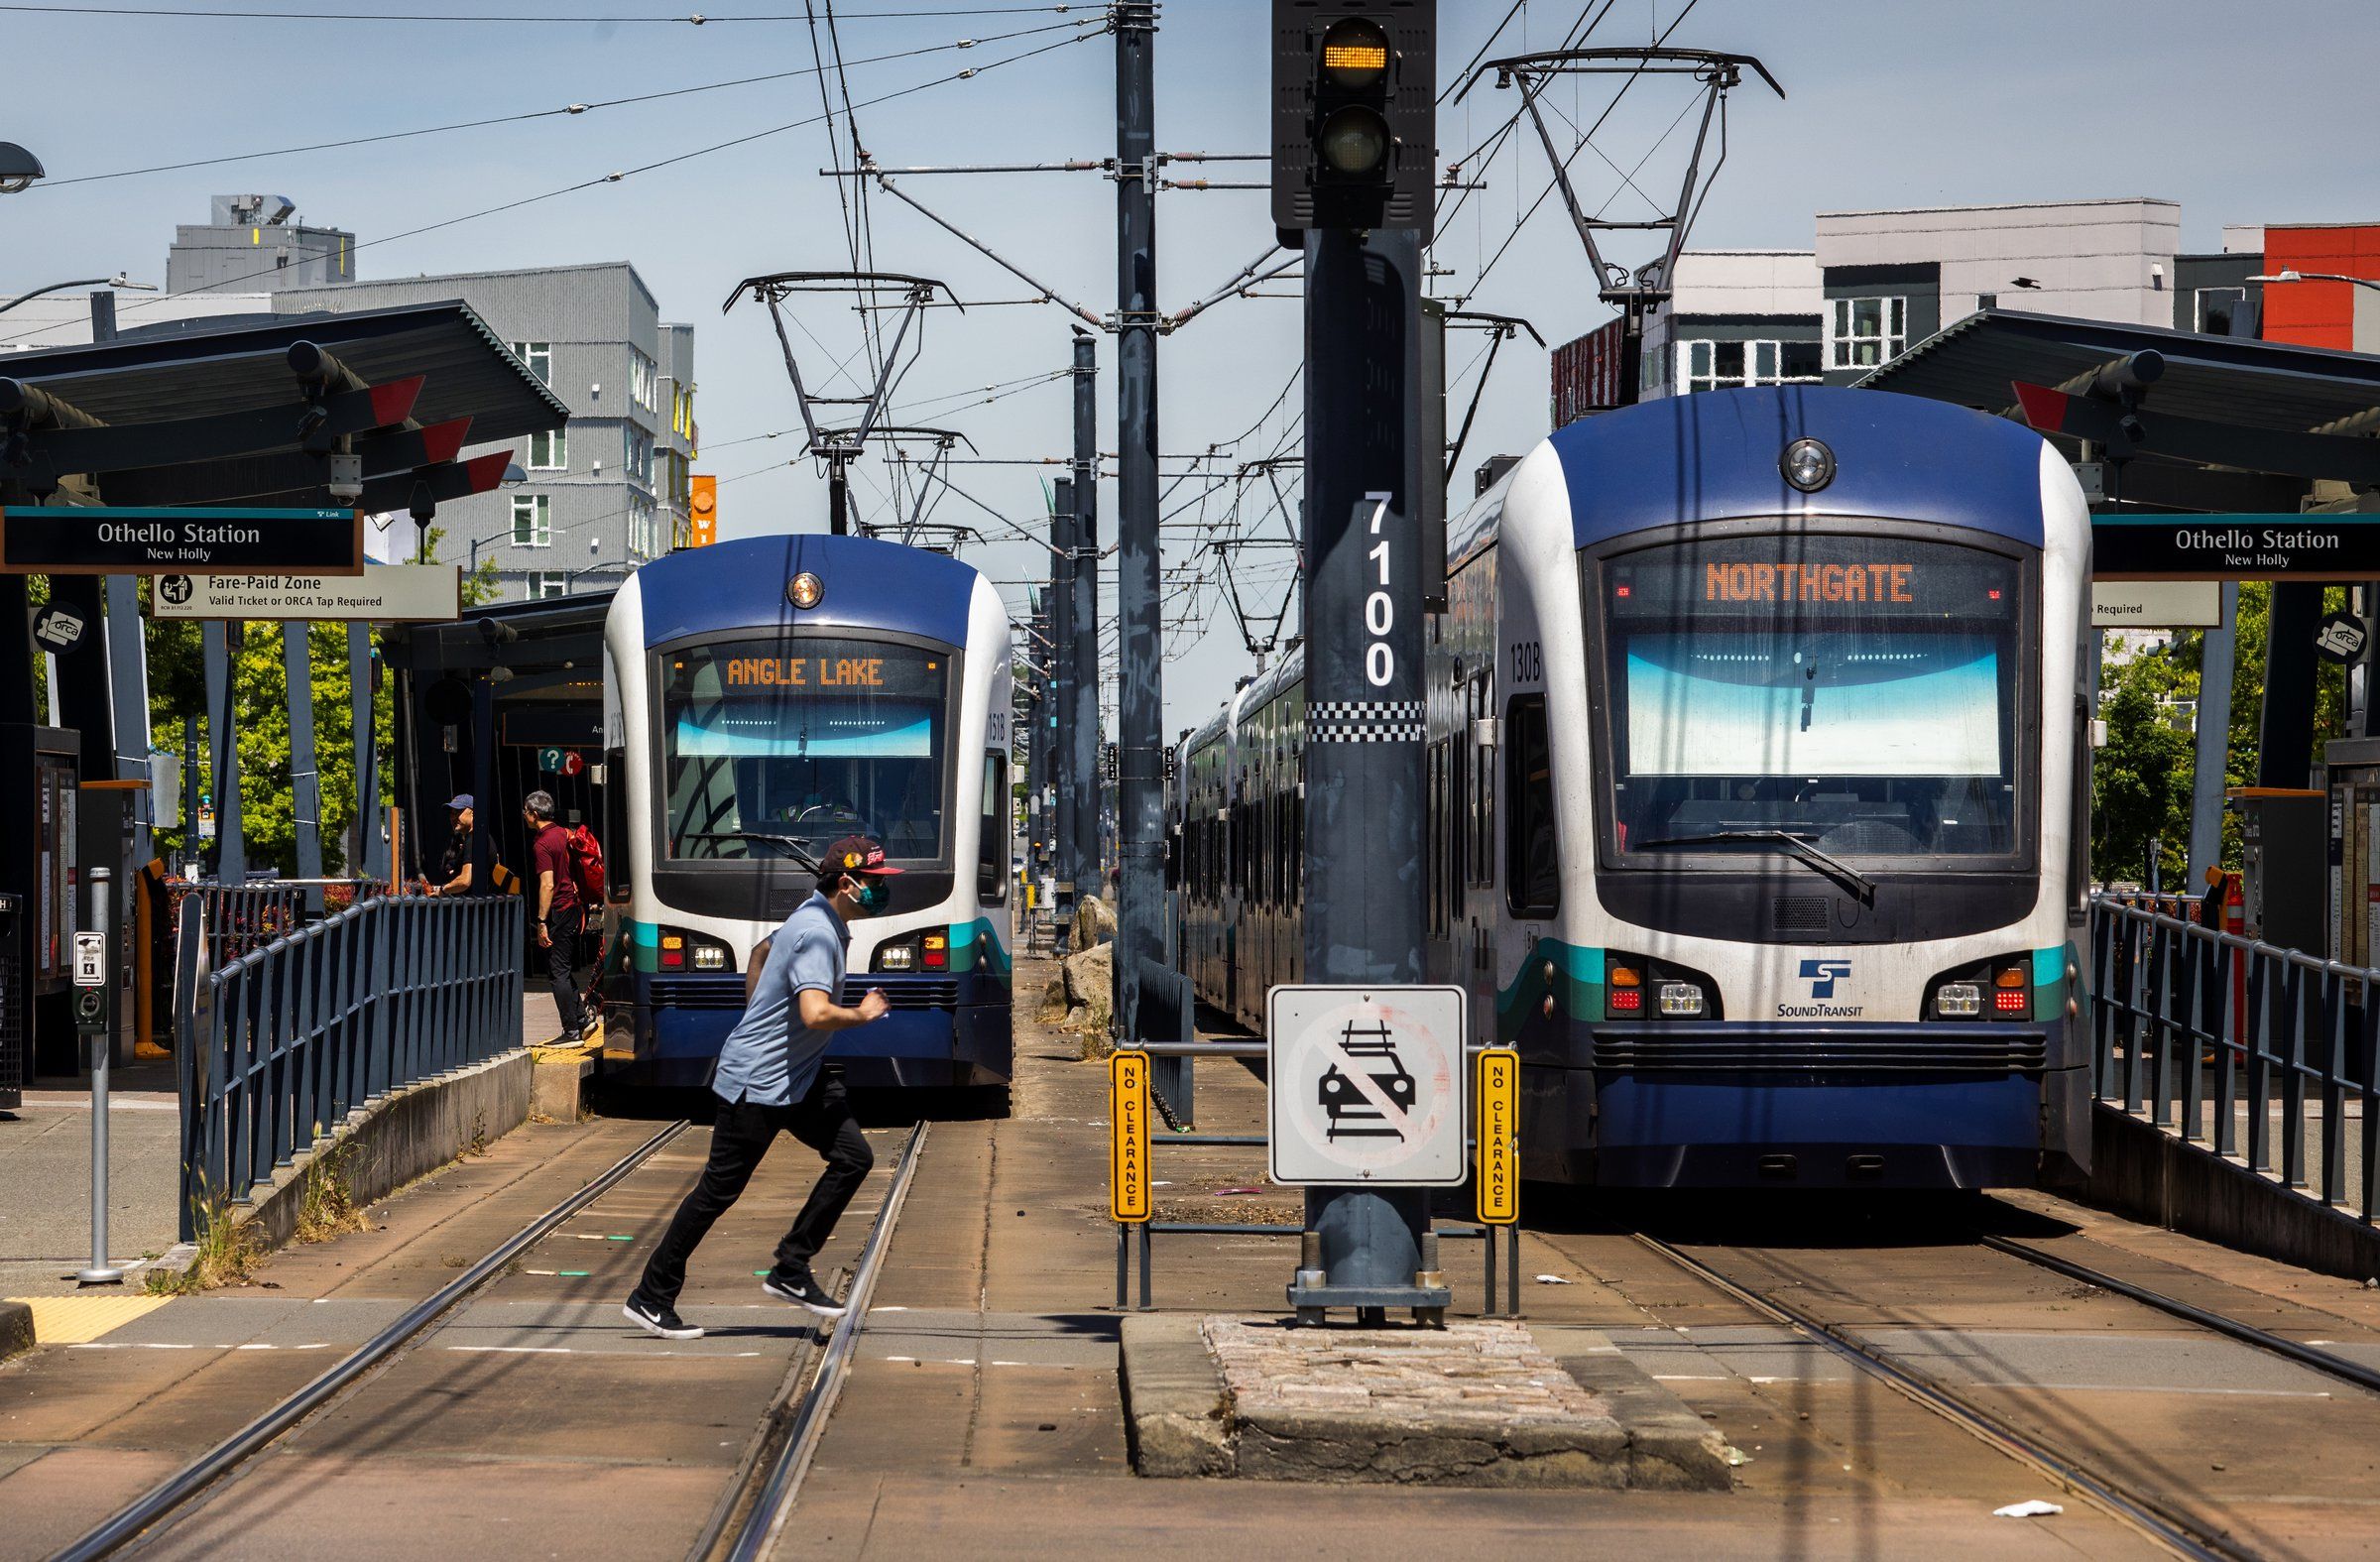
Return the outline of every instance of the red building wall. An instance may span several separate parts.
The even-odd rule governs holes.
[[[2328,282],[2266,285],[2263,291],[2263,334],[2266,339],[2310,346],[2353,350],[2354,289],[2349,284]],[[2264,269],[2269,275],[2288,270],[2329,273],[2380,280],[2380,223],[2355,225],[2268,226],[2265,231]]]

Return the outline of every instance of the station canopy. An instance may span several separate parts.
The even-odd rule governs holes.
[[[1921,396],[2026,421],[2067,447],[2087,440],[2095,455],[2128,463],[2128,497],[2188,510],[2294,510],[2315,479],[2380,482],[2380,356],[2174,329],[1987,308],[1963,318],[1855,382],[1858,387]],[[2020,406],[2019,386],[2029,387],[2032,406]]]
[[[450,300],[348,313],[227,317],[135,331],[104,342],[0,355],[0,482],[22,501],[68,479],[82,486],[84,502],[183,505],[235,502],[333,503],[320,491],[335,438],[365,457],[365,510],[404,508],[415,484],[427,480],[437,500],[494,487],[495,455],[458,463],[459,447],[504,442],[563,425],[568,411],[465,302]],[[321,415],[335,397],[363,398],[377,388],[380,400],[336,409],[326,434]]]

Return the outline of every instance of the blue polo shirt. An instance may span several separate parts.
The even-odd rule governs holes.
[[[812,1030],[800,1023],[798,993],[817,989],[838,1003],[847,961],[848,928],[824,895],[815,893],[775,930],[765,966],[744,1015],[723,1042],[711,1088],[724,1101],[782,1106],[801,1101],[813,1084],[829,1039],[828,1032]]]

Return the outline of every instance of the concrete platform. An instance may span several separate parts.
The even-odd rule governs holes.
[[[1148,1314],[1122,1321],[1122,1375],[1135,1467],[1142,1476],[1439,1486],[1726,1491],[1730,1486],[1730,1453],[1723,1438],[1593,1329],[1555,1328],[1542,1343],[1521,1323],[1488,1320],[1455,1323],[1443,1330],[1301,1329],[1223,1316]]]

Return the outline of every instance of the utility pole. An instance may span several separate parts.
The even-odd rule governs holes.
[[[1163,820],[1157,341],[1153,50],[1156,10],[1153,0],[1118,0],[1113,9],[1117,55],[1118,301],[1117,332],[1119,475],[1119,892],[1115,1015],[1125,1038],[1137,1038],[1138,961],[1161,956]]]
[[[1052,909],[1062,926],[1072,917],[1079,890],[1075,852],[1077,814],[1085,794],[1095,796],[1095,776],[1071,763],[1076,747],[1073,727],[1077,708],[1072,689],[1079,673],[1071,646],[1079,634],[1073,617],[1075,556],[1072,480],[1064,477],[1055,481],[1050,522],[1053,556],[1049,610],[1051,642],[1048,709],[1054,723],[1051,752],[1054,763],[1054,820],[1050,843],[1055,889]]]
[[[1058,640],[1058,656],[1073,659],[1074,669],[1070,688],[1073,743],[1065,758],[1066,768],[1082,780],[1087,805],[1078,800],[1073,836],[1067,846],[1079,895],[1095,893],[1101,881],[1101,788],[1097,781],[1100,735],[1100,695],[1098,584],[1100,553],[1097,519],[1096,342],[1078,329],[1073,345],[1074,438],[1072,477],[1071,637]]]

